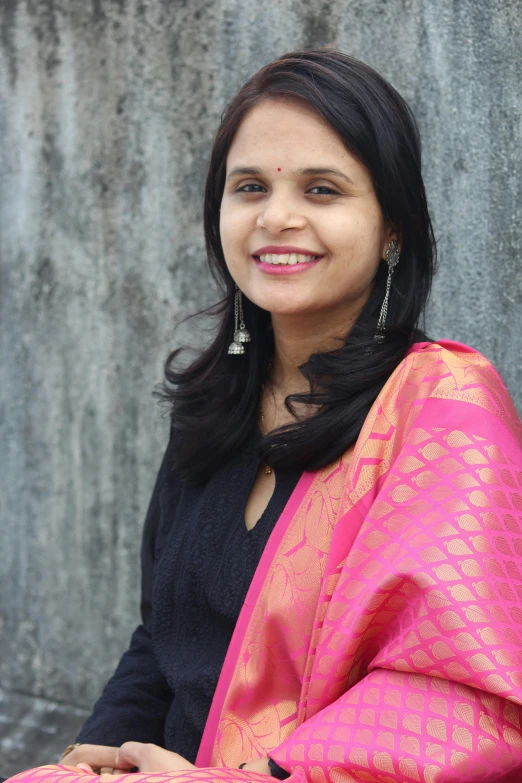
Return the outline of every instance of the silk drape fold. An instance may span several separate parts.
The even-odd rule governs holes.
[[[273,532],[249,592],[226,659],[202,741],[196,771],[125,775],[135,783],[160,783],[164,781],[263,781],[267,777],[236,769],[241,762],[268,755],[291,773],[290,781],[395,783],[514,782],[522,780],[522,427],[499,375],[485,358],[466,346],[446,342],[415,345],[388,381],[370,411],[355,447],[331,466],[301,479]],[[12,778],[19,783],[81,783],[90,776],[67,768],[50,766],[24,772]]]

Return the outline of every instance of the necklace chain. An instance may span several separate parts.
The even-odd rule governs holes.
[[[264,414],[261,406],[260,410],[261,428],[263,437],[267,435],[267,429]],[[265,464],[264,469],[264,474],[268,475],[272,474],[272,470],[271,466]],[[264,390],[264,384],[262,388]]]

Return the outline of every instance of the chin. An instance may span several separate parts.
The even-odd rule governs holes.
[[[318,300],[316,293],[311,290],[305,291],[289,290],[288,287],[286,291],[282,289],[278,291],[255,292],[258,294],[255,298],[250,298],[252,302],[264,310],[274,315],[287,316],[296,316],[323,311],[327,314],[331,304]]]
[[[264,308],[273,315],[290,316],[306,315],[321,309],[317,307],[314,308],[312,304],[296,303],[293,304],[287,301],[283,302],[273,302]]]

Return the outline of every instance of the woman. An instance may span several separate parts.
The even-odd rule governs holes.
[[[219,331],[212,345],[186,370],[175,369],[176,353],[168,360],[165,393],[172,404],[172,432],[146,521],[143,549],[143,621],[75,746],[58,765],[22,773],[13,779],[26,783],[38,780],[83,782],[99,770],[108,782],[132,771],[134,781],[262,781],[268,775],[293,781],[426,781],[520,781],[522,774],[521,704],[522,490],[521,426],[501,379],[484,357],[462,344],[429,341],[416,329],[429,292],[434,263],[434,242],[421,174],[419,138],[411,112],[397,92],[369,67],[338,52],[296,51],[263,68],[243,87],[226,112],[214,143],[205,196],[205,230],[211,271],[225,290]]]

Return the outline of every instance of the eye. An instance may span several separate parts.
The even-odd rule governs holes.
[[[235,192],[242,193],[257,193],[262,192],[266,189],[264,187],[258,184],[254,183],[244,185],[240,186],[235,189]]]
[[[339,195],[338,191],[335,190],[327,186],[315,186],[308,191],[313,195],[326,196]]]

